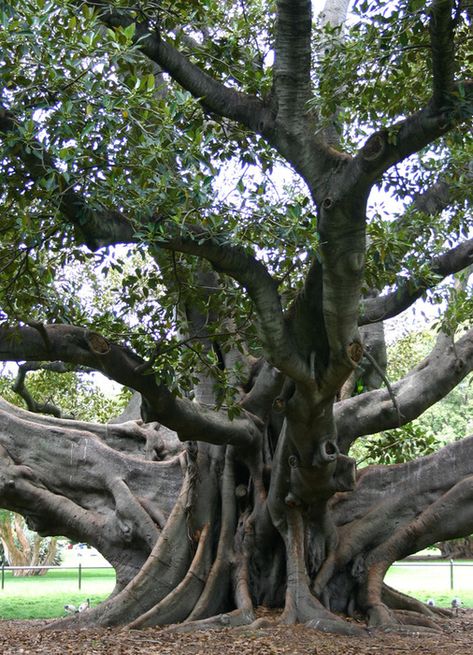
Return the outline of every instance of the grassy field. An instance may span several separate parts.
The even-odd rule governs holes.
[[[433,598],[439,607],[450,607],[453,597],[460,598],[464,607],[473,607],[473,561],[455,561],[453,571],[453,590],[451,589],[450,568],[449,563],[445,560],[441,562],[433,562],[400,563],[390,568],[385,579],[386,583],[402,592],[413,596],[425,602],[428,598]]]
[[[78,589],[78,570],[59,570],[49,571],[46,576],[21,578],[13,577],[10,571],[5,573],[5,587],[0,592],[0,619],[31,619],[60,617],[65,615],[64,604],[78,605],[89,597],[92,606],[97,604],[110,594],[115,584],[115,572],[111,569],[82,570],[81,590]],[[450,590],[450,568],[445,561],[440,566],[429,563],[402,564],[391,567],[386,577],[387,584],[422,601],[433,598],[437,606],[450,607],[452,599],[456,597],[460,598],[464,607],[473,607],[473,563],[468,561],[469,566],[461,566],[462,562],[457,561],[454,568],[454,590]]]
[[[4,589],[0,591],[0,619],[25,619],[52,618],[65,616],[64,605],[69,604],[77,605],[89,598],[92,606],[97,604],[107,597],[113,589],[115,584],[115,573],[113,569],[82,570],[82,579],[81,590],[78,589],[78,571],[60,570],[49,571],[45,576],[26,577],[22,578],[12,576],[11,572],[5,572],[5,584]]]

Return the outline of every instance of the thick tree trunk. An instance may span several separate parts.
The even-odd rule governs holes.
[[[165,460],[166,448],[162,445],[160,461],[147,459],[146,442],[138,442],[134,453],[119,451],[107,444],[104,426],[85,425],[32,415],[3,403],[0,413],[0,459],[1,505],[23,514],[41,534],[64,535],[93,544],[117,569],[117,586],[108,600],[84,613],[61,621],[59,627],[127,624],[133,627],[181,623],[180,630],[246,624],[255,620],[254,608],[258,605],[282,607],[281,621],[299,621],[334,632],[357,633],[363,629],[333,613],[366,617],[371,627],[406,623],[434,628],[435,611],[384,586],[383,577],[392,562],[439,540],[468,535],[473,531],[473,512],[470,507],[473,490],[473,437],[454,443],[438,453],[410,464],[362,469],[354,486],[352,461],[325,445],[320,459],[328,458],[330,475],[315,466],[312,471],[312,493],[318,502],[306,505],[307,491],[296,462],[288,456],[291,446],[286,427],[272,456],[270,444],[262,445],[260,454],[252,452],[252,465],[233,447],[190,442],[179,446],[172,444],[174,454]],[[132,436],[138,427],[131,423],[116,427]],[[159,428],[154,426],[155,439],[159,438]],[[327,490],[325,501],[319,489]]]

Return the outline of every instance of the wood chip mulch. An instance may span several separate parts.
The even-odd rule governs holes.
[[[6,655],[219,655],[403,655],[473,655],[473,610],[461,610],[458,616],[443,623],[441,632],[437,634],[400,634],[396,632],[378,632],[366,637],[344,637],[321,633],[301,625],[291,626],[276,626],[257,630],[247,629],[200,632],[177,634],[157,628],[135,631],[112,629],[52,632],[40,629],[47,626],[48,621],[0,621],[0,654]]]

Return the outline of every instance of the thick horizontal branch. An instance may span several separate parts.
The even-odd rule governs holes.
[[[447,276],[458,272],[473,264],[473,238],[463,243],[447,252],[432,259],[430,263],[430,273],[425,277],[412,277],[406,278],[392,291],[385,295],[364,300],[360,313],[359,324],[363,325],[388,319],[400,314],[422,296],[427,289],[435,287],[439,282]]]
[[[441,336],[431,353],[403,379],[392,385],[391,390],[381,389],[365,393],[337,403],[334,411],[339,437],[339,445],[343,453],[348,451],[351,445],[358,437],[398,427],[407,423],[418,417],[427,409],[444,397],[464,379],[473,369],[473,330],[471,330],[454,343],[452,339]],[[397,398],[394,405],[392,394]]]
[[[0,327],[0,361],[42,360],[47,361],[59,360],[90,367],[101,372],[108,377],[141,393],[146,405],[147,420],[151,421],[156,420],[176,432],[181,440],[200,440],[211,443],[222,444],[228,443],[241,447],[250,447],[255,439],[259,439],[259,432],[252,421],[244,417],[230,421],[226,414],[205,408],[189,400],[176,397],[152,375],[145,375],[139,372],[145,362],[129,349],[112,343],[100,335],[82,328],[65,325],[43,325],[37,328],[29,327]]]

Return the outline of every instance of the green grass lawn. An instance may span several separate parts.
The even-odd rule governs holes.
[[[460,598],[464,607],[473,607],[473,561],[455,561],[453,571],[453,589],[451,589],[450,570],[449,562],[442,560],[440,567],[438,562],[417,562],[413,564],[398,564],[390,568],[385,579],[386,583],[398,590],[425,602],[429,598],[434,599],[437,606],[450,608],[453,597]]]
[[[53,618],[65,616],[64,605],[69,604],[77,605],[89,598],[92,606],[97,604],[106,598],[114,588],[115,582],[115,571],[110,569],[82,570],[81,590],[78,589],[78,570],[60,570],[49,571],[45,576],[23,577],[15,577],[9,572],[5,572],[5,584],[4,589],[0,591],[0,619],[26,619]]]
[[[92,607],[103,600],[113,591],[115,580],[115,573],[113,569],[104,569],[82,570],[81,590],[78,589],[78,570],[59,570],[50,571],[44,576],[20,578],[12,576],[11,572],[5,572],[5,587],[0,592],[0,619],[30,619],[53,618],[65,616],[64,604],[78,605],[89,597]],[[454,569],[454,589],[450,590],[450,569],[445,561],[442,566],[433,566],[420,563],[391,567],[386,577],[387,584],[424,602],[429,598],[433,598],[439,607],[450,607],[453,596],[460,598],[464,607],[473,607],[473,566],[461,566],[462,562],[456,562]]]

